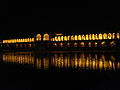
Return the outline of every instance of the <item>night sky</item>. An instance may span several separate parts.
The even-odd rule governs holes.
[[[46,32],[50,32],[55,33],[53,32],[62,33],[77,33],[86,32],[90,33],[95,32],[109,32],[116,31],[120,30],[120,20],[119,9],[117,3],[110,2],[102,3],[99,2],[95,3],[87,2],[80,7],[82,8],[43,8],[29,7],[32,6],[28,3],[23,3],[17,4],[19,3],[13,5],[9,4],[6,2],[5,7],[3,7],[2,11],[3,17],[1,18],[0,31],[0,38],[2,38],[8,36],[20,36],[32,35],[35,33]]]

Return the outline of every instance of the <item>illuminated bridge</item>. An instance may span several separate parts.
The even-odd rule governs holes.
[[[93,33],[77,34],[69,34],[71,35],[59,33],[57,34],[46,33],[36,34],[36,35],[32,37],[22,38],[14,38],[0,41],[0,47],[4,50],[76,50],[89,49],[87,50],[96,49],[109,49],[109,50],[114,48],[118,49],[120,45],[120,33],[118,32],[111,32],[113,33],[109,32],[111,33]]]

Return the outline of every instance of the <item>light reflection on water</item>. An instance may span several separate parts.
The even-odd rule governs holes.
[[[3,53],[3,62],[10,63],[22,64],[23,65],[28,67],[29,66],[35,68],[44,70],[49,69],[53,69],[60,68],[64,70],[65,69],[78,69],[78,70],[82,69],[99,70],[119,70],[120,66],[120,61],[118,57],[114,54],[110,53],[92,53],[76,52],[67,53],[65,52],[47,53],[34,54],[33,52],[32,52],[5,52],[7,53]]]

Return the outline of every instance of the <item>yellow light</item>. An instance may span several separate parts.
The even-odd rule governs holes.
[[[63,41],[63,36],[61,36],[61,41]]]
[[[115,33],[113,33],[112,36],[113,36],[112,39],[115,39]]]
[[[99,40],[102,40],[102,34],[100,32],[99,36]]]
[[[118,32],[117,35],[117,39],[120,39],[120,34]]]
[[[110,32],[108,35],[108,39],[111,39],[112,38],[112,34]]]
[[[36,36],[36,41],[40,41],[41,40],[41,36],[42,35],[38,34]]]
[[[66,37],[69,39],[67,40],[70,40],[70,36]]]
[[[88,38],[88,34],[86,34],[86,40],[90,39]]]
[[[85,36],[83,34],[82,36],[82,40],[85,40]]]
[[[75,41],[74,46],[75,47],[77,47],[77,43]]]
[[[95,39],[98,40],[98,36],[99,35],[95,34]]]
[[[32,42],[34,42],[34,38],[32,38]]]
[[[62,35],[62,33],[60,33],[55,35],[59,36],[57,35]]]
[[[72,40],[74,40],[74,36],[72,34],[71,39]]]
[[[55,41],[58,41],[57,35],[55,38]]]
[[[58,36],[58,41],[61,41],[60,36]]]
[[[49,36],[46,32],[46,34],[44,34],[43,39],[45,41],[49,41]]]
[[[89,34],[89,40],[91,40],[91,34]]]
[[[103,35],[103,39],[107,39],[107,34],[105,32]]]
[[[77,35],[75,35],[75,40],[78,40]]]
[[[78,40],[81,40],[81,35],[79,35],[78,38]]]
[[[95,40],[95,36],[96,35],[92,34],[92,40]]]
[[[64,36],[64,41],[67,41],[67,36]]]

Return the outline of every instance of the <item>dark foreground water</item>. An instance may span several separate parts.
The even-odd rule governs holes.
[[[44,53],[24,52],[6,52],[0,53],[0,90],[51,90],[100,90],[120,90],[120,54],[117,52],[110,52],[104,51],[102,52],[54,52]]]

